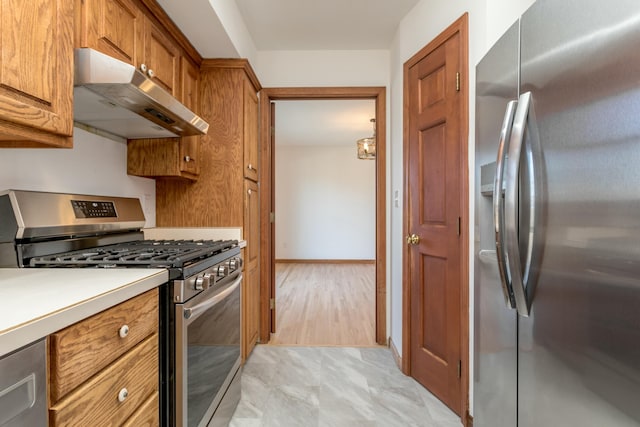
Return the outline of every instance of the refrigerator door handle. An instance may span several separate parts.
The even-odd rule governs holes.
[[[520,177],[520,162],[528,117],[531,104],[531,92],[527,92],[520,95],[517,109],[515,115],[508,150],[506,170],[505,207],[505,230],[506,256],[517,312],[524,317],[528,317],[530,313],[530,300],[527,296],[527,292],[525,288],[526,279],[529,275],[531,265],[533,228],[529,229],[529,238],[525,270],[523,271],[519,244],[518,225],[519,218],[518,213],[518,185]],[[524,180],[532,187],[528,189],[534,200],[535,192],[533,179]],[[529,211],[531,228],[535,222],[535,208]],[[526,160],[531,161],[531,156],[527,152]]]
[[[516,308],[511,281],[507,268],[504,241],[504,229],[505,219],[503,188],[505,158],[506,156],[514,118],[518,101],[512,100],[507,105],[499,137],[499,144],[496,165],[496,169],[493,193],[493,211],[495,231],[496,256],[505,302],[509,308]]]

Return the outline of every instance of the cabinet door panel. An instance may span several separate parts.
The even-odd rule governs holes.
[[[174,96],[177,96],[178,86],[177,82],[178,76],[178,68],[180,53],[178,48],[154,23],[147,19],[147,27],[145,33],[145,48],[146,54],[145,56],[146,64],[150,71],[149,76],[157,83]]]
[[[181,83],[181,100],[184,105],[195,113],[199,112],[198,104],[199,98],[199,69],[186,58],[183,55],[180,59],[181,69],[180,77]],[[200,167],[200,146],[201,136],[181,137],[180,146],[180,157],[181,171],[194,175],[198,175]]]
[[[259,276],[259,199],[258,184],[250,180],[245,180],[245,206],[244,229],[244,238],[247,243],[245,251],[245,273],[243,307],[244,325],[244,357],[246,358],[251,352],[257,342],[259,331],[259,320],[260,316],[259,305],[260,299]]]
[[[67,0],[35,0],[27,2],[20,0],[1,0],[0,5],[0,46],[0,119],[61,135],[71,135],[73,126],[72,113],[73,59],[72,44],[72,3]]]
[[[258,180],[258,103],[258,97],[251,82],[247,79],[244,83],[244,163],[244,177],[257,182]]]
[[[51,427],[68,426],[95,426],[120,425],[134,414],[159,388],[158,366],[159,362],[158,335],[154,334],[146,339],[111,365],[106,368],[76,389],[64,399],[51,406],[49,413],[49,423]]]
[[[75,36],[80,39],[79,43],[80,47],[90,47],[130,64],[137,65],[143,53],[143,40],[142,35],[144,23],[143,14],[131,0],[86,0],[81,3],[84,9],[83,18],[84,22],[80,23],[76,31],[81,33]]]
[[[52,401],[57,401],[90,377],[129,350],[149,335],[157,331],[158,317],[158,290],[154,289],[141,295],[50,335],[50,392]],[[126,325],[127,333],[123,338],[120,334],[120,329]]]

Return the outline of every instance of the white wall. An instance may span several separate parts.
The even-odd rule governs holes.
[[[318,86],[322,87],[331,86],[388,86],[389,80],[389,50],[333,50],[331,51],[258,51],[257,56],[257,62],[252,65],[263,87],[309,87]]]
[[[126,145],[85,131],[74,127],[74,149],[1,149],[0,154],[0,190],[13,189],[77,193],[81,194],[135,197],[141,200],[147,221],[146,227],[155,226],[155,180],[136,177],[127,175]]]
[[[247,58],[252,64],[256,62],[256,48],[238,8],[235,0],[208,0],[211,6],[215,12],[223,26],[230,40],[234,46],[240,58]],[[211,40],[210,43],[216,43],[216,40]]]
[[[276,146],[275,186],[276,214],[276,259],[342,259],[375,260],[375,161],[357,160],[354,142],[353,146]]]

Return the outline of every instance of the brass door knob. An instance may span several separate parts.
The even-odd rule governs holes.
[[[420,241],[420,237],[415,234],[413,234],[411,235],[406,237],[407,244],[415,245],[419,243]]]

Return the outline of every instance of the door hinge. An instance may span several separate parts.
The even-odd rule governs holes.
[[[271,298],[269,301],[271,311],[272,310],[276,309],[275,308],[275,298]]]
[[[462,364],[461,360],[460,359],[458,363],[457,374],[457,378],[461,378]]]
[[[270,212],[269,215],[269,219],[270,223],[275,223],[275,212]]]
[[[456,91],[460,91],[460,72],[457,72],[456,75]]]
[[[457,235],[460,236],[461,234],[461,217],[458,217],[457,224]]]

